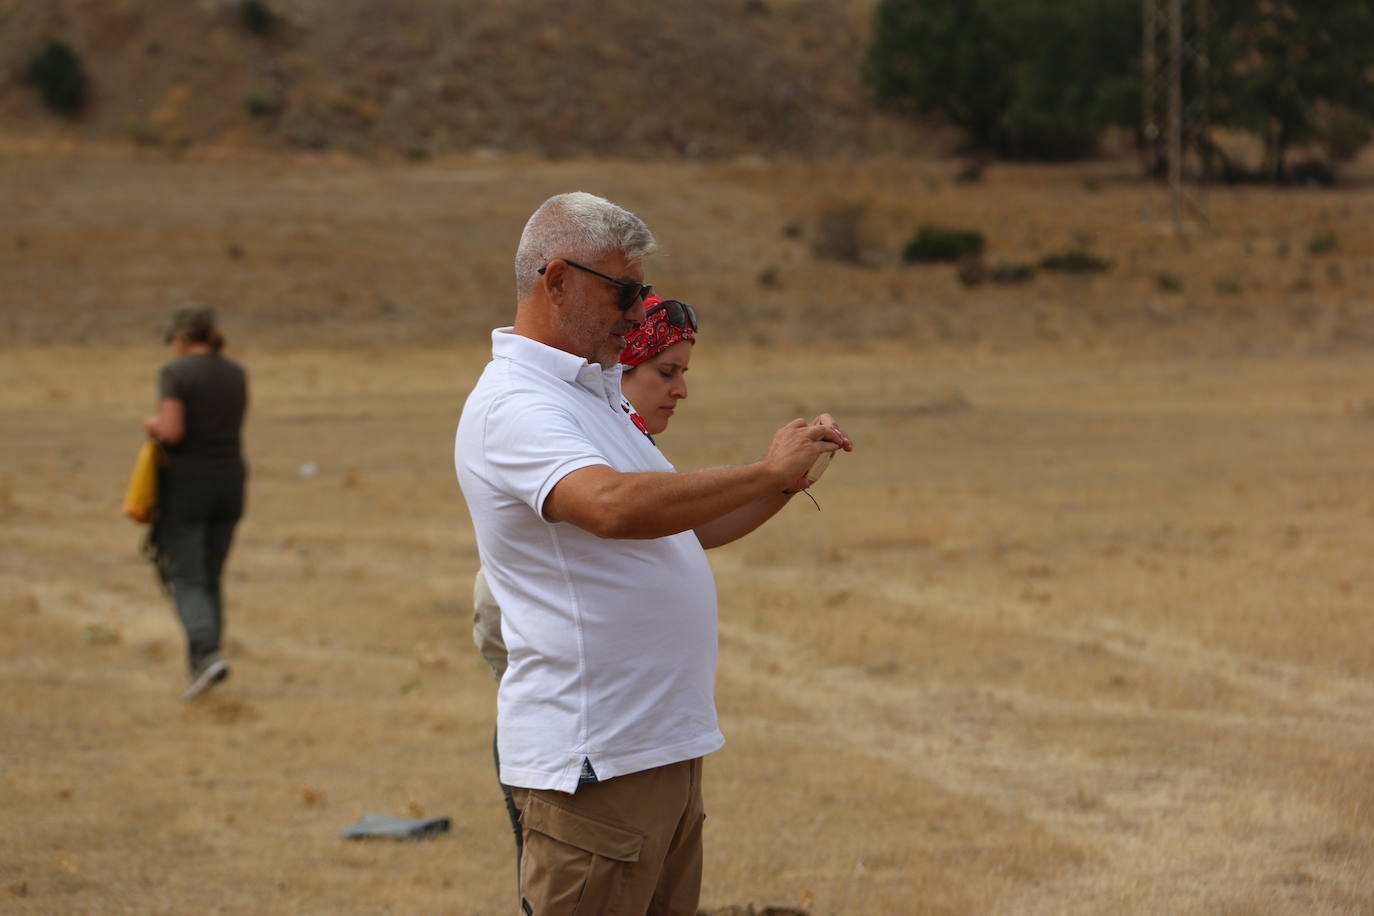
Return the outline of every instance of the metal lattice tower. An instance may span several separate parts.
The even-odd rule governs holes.
[[[1183,230],[1185,208],[1200,222],[1206,222],[1205,202],[1202,194],[1211,164],[1207,100],[1209,68],[1206,38],[1209,26],[1207,0],[1143,0],[1142,85],[1143,136],[1148,170],[1152,173],[1164,172],[1167,177],[1170,216],[1177,230]],[[1192,187],[1185,187],[1185,178],[1192,178]]]

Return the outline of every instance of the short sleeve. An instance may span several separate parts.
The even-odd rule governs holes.
[[[487,470],[491,481],[498,490],[518,499],[542,516],[542,507],[553,487],[564,477],[576,470],[595,465],[611,466],[612,462],[597,448],[569,410],[547,402],[527,402],[516,405],[509,400],[494,405],[487,417],[484,439]]]
[[[161,367],[158,378],[158,400],[173,399],[185,400],[184,387],[181,377],[175,372],[172,363]]]

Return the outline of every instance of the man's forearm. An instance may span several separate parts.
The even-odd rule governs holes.
[[[724,517],[761,498],[792,487],[823,453],[837,449],[852,450],[852,443],[825,413],[809,424],[799,417],[776,431],[764,457],[756,463],[685,473],[659,472],[619,472],[604,464],[581,468],[566,475],[553,488],[541,508],[546,519],[571,523],[600,537],[622,539],[653,539],[696,529]]]
[[[619,473],[603,465],[577,470],[558,483],[545,505],[545,513],[551,520],[570,522],[604,538],[645,539],[669,536],[706,525],[786,486],[778,471],[761,462],[749,464],[682,473],[660,472]]]

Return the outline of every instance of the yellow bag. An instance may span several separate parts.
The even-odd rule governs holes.
[[[150,437],[143,444],[138,453],[124,498],[123,513],[135,521],[142,523],[150,522],[153,511],[157,503],[158,483],[158,469],[166,462],[160,443]]]

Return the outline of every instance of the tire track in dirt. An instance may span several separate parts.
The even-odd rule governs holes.
[[[170,608],[164,606],[169,599],[161,595],[150,595],[148,600],[133,599],[115,590],[83,585],[80,604],[73,603],[71,582],[45,581],[0,574],[0,592],[31,596],[36,612],[61,621],[78,633],[90,627],[108,628],[110,641],[135,648],[162,639],[177,640],[179,654],[181,637]],[[338,638],[325,644],[273,633],[261,625],[236,622],[231,642],[239,642],[240,649],[256,656],[278,654],[292,660],[334,664],[389,664],[398,668],[412,669],[415,665],[414,653],[357,648]],[[12,669],[33,672],[50,668],[70,674],[73,669],[59,660],[48,662],[35,657],[0,664],[0,670]],[[141,675],[160,683],[161,676],[150,670]]]
[[[1369,712],[1374,687],[1363,681],[1122,631],[1109,626],[1047,628],[1037,621],[1035,636],[1077,643],[1089,641],[1168,677],[1200,671],[1288,708],[1273,715],[1154,709],[1093,696],[1079,702],[977,684],[906,685],[853,666],[828,665],[816,652],[727,620],[722,625],[721,676],[769,693],[809,714],[800,722],[747,717],[748,725],[780,743],[832,747],[879,759],[897,772],[1005,812],[1024,815],[1071,844],[1080,836],[1098,839],[1089,855],[1107,862],[1069,871],[1033,894],[1002,901],[997,911],[1011,913],[1099,913],[1122,907],[1139,912],[1207,912],[1236,903],[1237,888],[1273,888],[1282,875],[1306,874],[1299,912],[1344,912],[1340,900],[1370,891],[1371,868],[1303,863],[1309,851],[1329,844],[1334,828],[1320,805],[1253,778],[1238,778],[1223,766],[1159,763],[1167,748],[1154,747],[1137,757],[1080,735],[1073,745],[1041,740],[1036,726],[1049,720],[1064,729],[1083,722],[1109,722],[1115,735],[1140,731],[1142,743],[1176,732],[1181,722],[1240,753],[1247,741],[1310,739],[1369,745]],[[852,582],[826,581],[877,601],[916,606],[911,587],[890,580],[877,583],[855,577]],[[751,569],[748,575],[796,587],[795,571]],[[1225,847],[1216,843],[1217,824],[1227,824]]]
[[[1013,602],[1002,599],[996,604],[1007,612],[998,622],[1004,629],[1024,633],[1025,638],[1090,649],[1173,679],[1208,678],[1273,705],[1265,723],[1281,721],[1285,728],[1305,729],[1314,724],[1313,712],[1321,714],[1320,728],[1341,727],[1352,738],[1364,738],[1369,732],[1374,701],[1374,680],[1339,675],[1327,670],[1251,656],[1171,636],[1159,630],[1133,630],[1105,620],[1074,626],[1047,621],[1043,614],[1019,613]],[[929,616],[939,616],[938,606],[916,586],[894,580],[882,581],[858,580],[851,587],[872,594],[886,605],[919,609]],[[1187,721],[1201,716],[1215,722],[1216,713],[1150,709],[1152,715]],[[1124,714],[1139,712],[1138,706],[1099,698],[1093,706]],[[1236,723],[1248,718],[1242,715],[1227,718]]]

